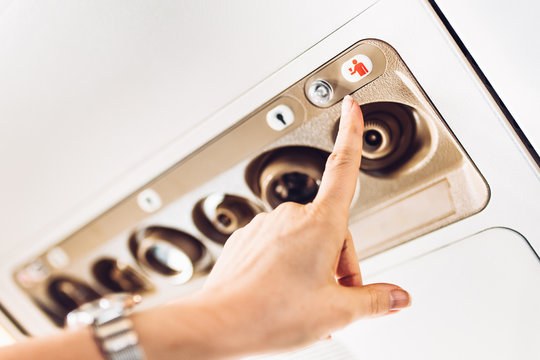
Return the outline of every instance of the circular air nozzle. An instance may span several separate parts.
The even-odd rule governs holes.
[[[109,258],[98,260],[92,267],[92,272],[99,283],[108,289],[115,292],[120,292],[139,293],[152,290],[152,286],[136,271],[130,266],[115,259]]]
[[[101,297],[96,291],[84,282],[70,277],[56,277],[48,284],[48,294],[63,310],[66,314],[71,311],[86,303],[97,299]]]
[[[253,161],[248,167],[246,178],[254,193],[273,208],[284,202],[294,202],[304,204],[312,202],[318,192],[328,153],[314,148],[297,146],[292,146],[273,150],[262,155]]]
[[[192,236],[179,230],[163,227],[154,226],[142,229],[136,232],[130,239],[130,249],[137,260],[148,272],[166,277],[176,284],[181,284],[189,281],[198,270],[202,270],[208,268],[211,262],[210,256],[205,247],[201,242]]]
[[[364,118],[364,130],[361,169],[376,174],[394,170],[402,164],[411,154],[411,150],[416,132],[416,124],[413,114],[415,110],[405,105],[391,102],[368,103],[361,106]],[[339,126],[339,122],[337,122],[334,129],[333,135],[335,140]]]
[[[232,233],[248,224],[258,212],[262,212],[259,207],[247,199],[242,197],[221,193],[214,193],[201,200],[195,205],[192,215],[194,223],[203,234],[213,240],[223,245]]]
[[[387,114],[378,114],[377,117],[371,117],[365,121],[363,140],[363,150],[362,154],[365,159],[376,160],[381,159],[389,155],[396,150],[401,132],[399,124]]]
[[[364,141],[362,154],[363,156],[361,168],[364,170],[373,171],[388,169],[398,164],[406,155],[413,141],[415,130],[415,124],[414,119],[409,111],[402,105],[395,103],[373,103],[362,106],[362,110],[364,114]]]

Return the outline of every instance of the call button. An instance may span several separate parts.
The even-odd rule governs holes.
[[[370,58],[366,55],[358,54],[343,63],[341,70],[342,75],[347,81],[352,82],[357,82],[364,78],[371,73],[373,68],[373,64]]]

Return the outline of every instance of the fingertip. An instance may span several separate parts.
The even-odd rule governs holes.
[[[343,100],[342,107],[339,133],[336,142],[341,142],[339,141],[343,139],[339,139],[340,133],[344,133],[341,137],[343,138],[347,138],[352,135],[356,137],[357,136],[362,136],[363,132],[364,122],[363,115],[360,107],[358,103],[348,94]],[[361,147],[362,143],[361,138],[359,144]]]
[[[360,116],[362,115],[360,109],[360,107],[356,100],[350,95],[346,95],[343,99],[341,108],[342,116],[357,110],[360,114]]]
[[[411,305],[411,298],[407,291],[396,285],[383,283],[379,283],[377,284],[371,284],[359,287],[351,288],[344,288],[344,291],[349,291],[358,307],[356,310],[356,317],[358,318],[382,316],[394,313]]]
[[[363,125],[363,114],[361,110],[360,106],[353,98],[349,96],[351,100],[351,104],[349,109],[349,113],[353,116],[354,121],[358,121],[359,122]]]
[[[354,102],[354,100],[351,95],[346,95],[343,99],[342,103],[342,107],[341,109],[342,113],[349,111],[352,107]]]

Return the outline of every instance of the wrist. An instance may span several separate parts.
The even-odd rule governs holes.
[[[241,355],[248,351],[245,343],[246,339],[240,332],[242,327],[227,301],[215,296],[205,296],[202,292],[162,307],[148,310],[132,315],[134,327],[138,334],[140,343],[148,359],[158,358],[199,359],[224,359]]]

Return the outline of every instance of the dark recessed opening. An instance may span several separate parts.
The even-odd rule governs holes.
[[[99,283],[108,289],[115,292],[128,292],[135,293],[148,291],[153,287],[139,274],[131,267],[125,264],[120,263],[114,259],[101,259],[95,263],[92,269],[94,276]]]
[[[245,178],[253,193],[274,208],[280,204],[288,201],[306,204],[313,201],[317,193],[329,153],[315,148],[302,146],[291,146],[271,150],[259,156],[247,166]]]

